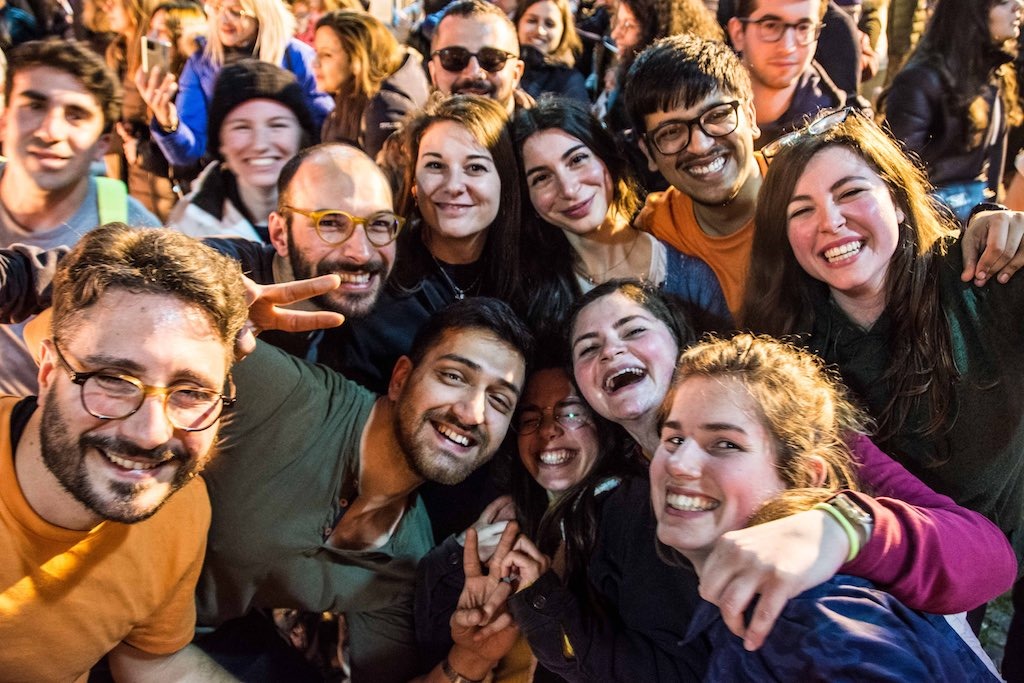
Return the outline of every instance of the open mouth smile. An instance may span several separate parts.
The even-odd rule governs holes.
[[[619,370],[606,378],[604,382],[604,387],[607,392],[614,393],[630,385],[640,382],[647,376],[647,372],[643,368],[637,367],[628,367]]]
[[[461,433],[453,428],[443,424],[432,422],[435,431],[445,439],[463,448],[469,448],[475,446],[477,441],[469,436]]]
[[[821,255],[831,264],[837,264],[852,258],[858,254],[864,245],[864,240],[855,240],[827,250]]]
[[[672,509],[684,512],[700,512],[714,510],[720,506],[720,502],[709,497],[697,495],[689,495],[674,493],[666,493],[666,505]]]

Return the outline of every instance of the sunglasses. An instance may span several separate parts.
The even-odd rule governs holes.
[[[484,47],[474,54],[464,47],[448,47],[437,50],[431,54],[431,58],[438,57],[440,64],[448,72],[461,72],[468,66],[470,59],[475,57],[480,67],[490,73],[495,73],[503,69],[509,59],[518,59],[518,55],[496,48]]]
[[[761,150],[762,155],[767,159],[771,159],[777,155],[784,149],[796,143],[801,137],[809,135],[814,136],[822,135],[843,123],[851,116],[862,115],[861,111],[857,108],[848,106],[837,110],[825,111],[817,118],[802,128],[784,135],[764,146]]]

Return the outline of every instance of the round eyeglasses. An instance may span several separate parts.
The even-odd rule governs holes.
[[[780,41],[789,29],[793,30],[795,43],[800,46],[806,46],[818,39],[825,24],[808,19],[801,20],[795,23],[789,23],[776,18],[765,17],[755,20],[744,18],[737,18],[742,23],[748,26],[753,25],[759,39],[766,43],[772,43]]]
[[[568,431],[573,431],[592,423],[590,412],[579,403],[570,404],[539,409],[533,407],[524,410],[518,415],[515,425],[516,432],[521,435],[529,435],[538,431],[543,424],[545,414],[550,413],[553,421]]]
[[[723,137],[737,130],[739,119],[738,111],[740,104],[738,100],[711,105],[693,119],[674,119],[663,122],[643,137],[661,154],[667,156],[679,153],[688,146],[692,135],[692,129],[695,124],[708,137]]]
[[[372,245],[379,247],[386,246],[396,239],[406,220],[393,213],[384,211],[375,213],[367,217],[358,217],[338,209],[310,210],[299,209],[288,205],[280,206],[280,212],[290,212],[304,216],[310,219],[319,238],[326,243],[334,245],[341,244],[351,237],[357,225],[363,225],[367,238]]]
[[[221,417],[223,409],[234,405],[236,398],[205,388],[179,384],[168,387],[146,385],[133,376],[103,371],[79,372],[72,369],[53,339],[53,345],[57,358],[73,383],[79,386],[82,407],[92,416],[104,420],[120,420],[131,416],[141,408],[147,396],[156,395],[161,397],[166,418],[175,429],[190,432],[202,431],[212,426]],[[228,382],[233,394],[233,386],[229,377]]]

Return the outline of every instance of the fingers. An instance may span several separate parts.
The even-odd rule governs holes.
[[[516,538],[519,533],[519,525],[514,521],[508,523],[502,534],[494,553],[489,563],[489,570],[490,574],[497,578],[506,575],[502,572],[502,568],[504,559],[512,549],[516,541]]]
[[[761,574],[757,573],[730,574],[727,581],[723,585],[710,587],[714,590],[705,590],[703,576],[711,574],[703,571],[700,589],[701,597],[719,607],[724,622],[731,632],[739,637],[743,638],[746,633],[746,627],[744,614],[748,607],[754,599],[760,587]]]
[[[788,600],[786,593],[780,590],[769,590],[762,593],[758,599],[752,617],[745,634],[737,634],[744,638],[744,648],[750,652],[761,647],[779,615],[781,614]]]
[[[467,579],[482,576],[482,569],[478,553],[478,543],[477,532],[473,527],[466,530],[466,538],[463,557],[463,561],[464,573]]]
[[[1000,283],[1006,283],[1024,263],[1024,254],[1021,253],[1024,236],[1024,213],[1016,211],[1000,211],[981,211],[970,222],[961,241],[963,253],[964,269],[961,275],[962,280],[966,282],[973,279],[976,285],[983,286],[994,274]],[[984,246],[984,252],[978,255]]]
[[[484,640],[508,628],[517,628],[511,614],[506,611],[499,615],[494,620],[487,624],[474,636],[474,640],[479,641]]]
[[[339,287],[341,283],[340,277],[336,274],[330,274],[312,278],[274,284],[264,286],[261,293],[261,298],[271,303],[279,305],[285,305],[309,299],[326,293]]]

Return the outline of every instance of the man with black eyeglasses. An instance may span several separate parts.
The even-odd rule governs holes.
[[[855,93],[849,95],[837,86],[821,66],[813,59],[827,3],[821,0],[740,0],[736,5],[736,15],[729,20],[728,29],[731,40],[751,78],[756,123],[762,134],[755,140],[755,150],[802,125],[806,118],[823,109],[833,109],[850,105],[867,106]]]
[[[0,670],[5,681],[80,680],[108,651],[110,669],[117,680],[234,680],[191,644],[196,616],[193,592],[202,562],[211,512],[203,479],[195,477],[213,457],[220,420],[234,402],[229,374],[235,340],[247,317],[241,273],[235,263],[177,232],[134,229],[115,224],[87,234],[61,264],[54,281],[53,316],[48,338],[42,342],[38,398],[0,397],[0,596]]]
[[[519,46],[516,28],[509,18],[494,4],[481,0],[457,0],[445,9],[434,32],[428,68],[433,86],[443,94],[474,94],[489,97],[504,105],[511,116],[516,107],[532,107],[532,98],[518,87],[525,66],[519,55]]]

